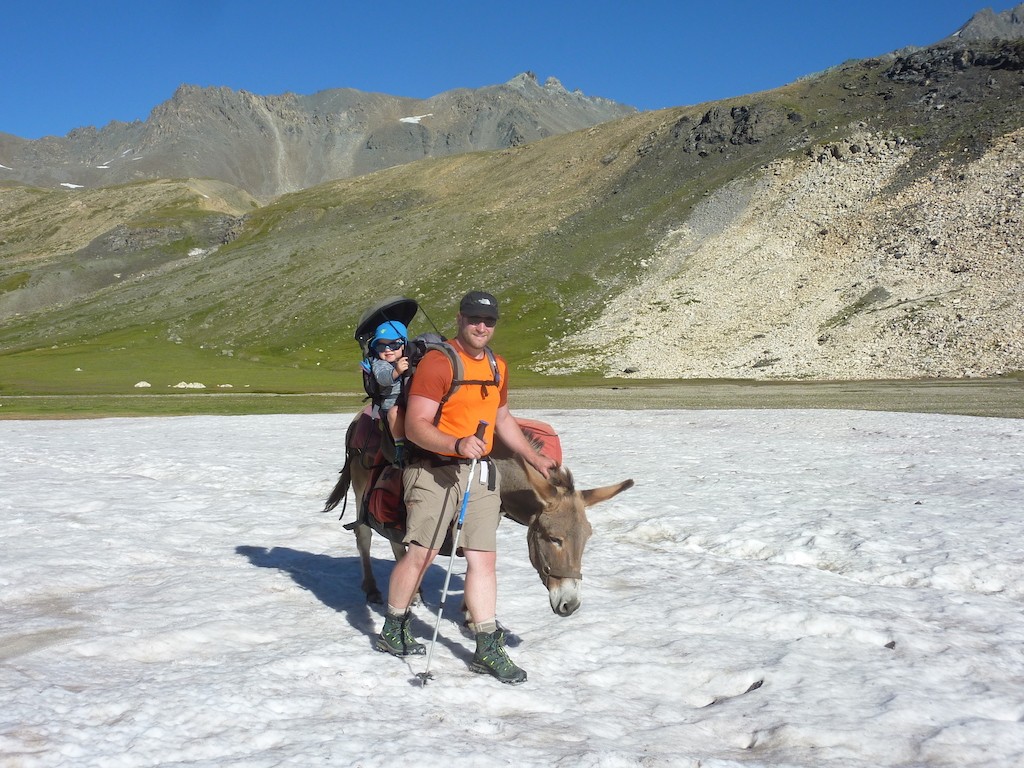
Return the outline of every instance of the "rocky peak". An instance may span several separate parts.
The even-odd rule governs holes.
[[[538,80],[536,74],[531,71],[525,71],[515,76],[505,84],[509,87],[522,89],[525,88],[534,88],[538,87]]]
[[[994,12],[991,8],[985,8],[978,12],[965,24],[943,42],[980,40],[987,39],[1016,39],[1024,37],[1024,2],[1013,8],[999,13]]]

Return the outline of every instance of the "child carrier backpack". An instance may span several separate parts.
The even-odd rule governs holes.
[[[358,321],[354,336],[360,347],[362,355],[360,362],[364,391],[369,401],[375,406],[379,407],[386,394],[376,380],[372,371],[372,364],[377,355],[371,346],[377,329],[381,325],[388,322],[397,322],[407,327],[415,316],[419,308],[415,300],[404,297],[391,297],[367,309]],[[410,355],[408,347],[405,354]]]
[[[376,355],[371,346],[377,327],[389,321],[396,321],[408,326],[420,308],[416,301],[406,297],[391,297],[373,306],[363,313],[356,327],[355,336],[362,352],[361,366],[364,390],[370,403],[379,407],[385,395],[372,373],[372,362]],[[428,350],[435,349],[445,354],[452,366],[453,380],[449,389],[442,399],[434,419],[435,425],[439,423],[443,407],[462,385],[475,385],[500,387],[501,379],[496,357],[488,346],[485,350],[492,373],[492,378],[488,380],[465,380],[462,362],[457,352],[441,334],[434,332],[426,332],[407,340],[406,353],[410,365],[403,382],[402,395],[397,405],[402,406],[407,395],[409,381],[418,363]]]

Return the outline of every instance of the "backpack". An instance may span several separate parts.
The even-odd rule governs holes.
[[[457,354],[444,337],[437,333],[427,332],[410,339],[406,346],[406,356],[409,361],[409,368],[401,379],[402,387],[400,400],[397,405],[404,405],[410,381],[417,365],[429,349],[436,349],[444,352],[452,363],[453,371],[461,372],[461,363]],[[364,344],[364,353],[360,363],[362,374],[364,391],[371,404],[379,407],[381,403],[390,391],[390,387],[381,386],[373,374],[372,367],[376,354]],[[457,387],[453,381],[453,388],[446,396],[447,400]]]
[[[358,343],[361,351],[360,367],[362,375],[363,388],[367,398],[374,406],[379,406],[387,394],[377,382],[372,372],[372,364],[377,356],[371,346],[377,327],[386,322],[398,322],[407,327],[420,309],[415,299],[399,296],[385,299],[367,309],[360,318],[356,327],[354,337]]]

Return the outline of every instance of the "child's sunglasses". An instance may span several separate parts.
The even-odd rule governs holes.
[[[375,344],[375,348],[378,352],[383,351],[395,351],[399,350],[404,346],[404,342],[400,340],[389,342],[379,342]]]

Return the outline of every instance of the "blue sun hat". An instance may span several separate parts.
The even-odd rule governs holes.
[[[371,348],[375,347],[378,342],[383,341],[399,341],[406,342],[408,337],[408,331],[406,327],[402,322],[396,321],[386,321],[378,326],[370,343]]]

